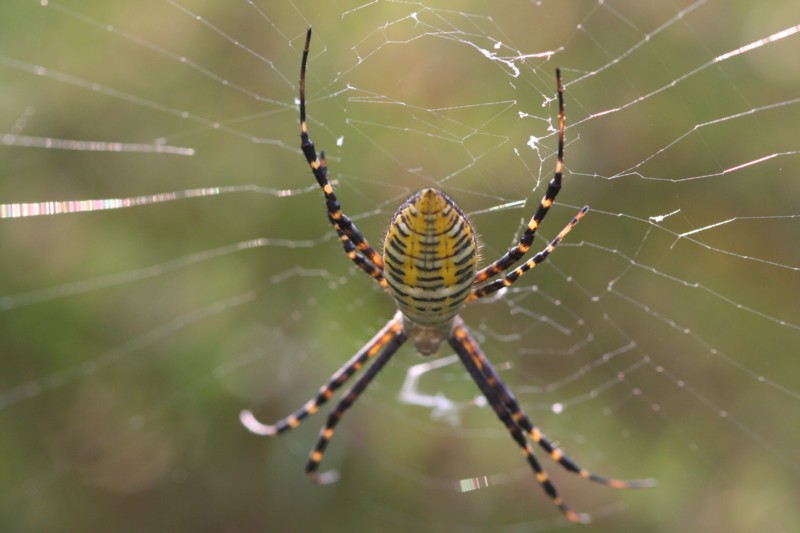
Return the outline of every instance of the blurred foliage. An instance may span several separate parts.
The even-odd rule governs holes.
[[[192,147],[197,155],[81,152],[0,145],[0,203],[128,197],[197,188],[250,185],[293,191],[314,183],[297,148],[296,81],[305,26],[315,27],[308,82],[311,135],[327,156],[342,204],[377,247],[393,209],[419,186],[441,186],[474,218],[487,260],[505,251],[542,193],[554,165],[554,66],[561,65],[567,87],[568,136],[566,185],[542,230],[550,238],[585,203],[593,209],[549,262],[501,301],[469,307],[463,315],[535,421],[585,466],[614,477],[657,477],[658,489],[620,493],[584,482],[544,462],[570,506],[596,514],[593,531],[791,531],[797,524],[800,377],[797,373],[799,226],[798,210],[798,35],[715,64],[714,58],[800,22],[796,2],[772,1],[768,10],[747,2],[502,2],[329,2],[308,7],[289,2],[42,2],[11,0],[0,6],[0,121],[7,132],[32,136]],[[239,409],[252,408],[268,422],[295,410],[393,314],[393,303],[347,261],[327,224],[318,192],[284,195],[239,193],[96,213],[0,221],[0,292],[13,306],[0,319],[0,479],[0,531],[270,531],[547,530],[565,523],[536,484],[506,431],[488,409],[467,408],[456,428],[431,419],[429,411],[395,399],[409,365],[421,362],[405,347],[340,425],[323,465],[342,472],[338,484],[318,489],[301,472],[325,415],[276,440],[257,439],[238,424]],[[467,401],[477,393],[462,369],[449,366],[422,388]],[[260,237],[267,245],[172,266],[173,261]],[[465,494],[454,489],[459,480],[488,475],[498,486]],[[63,294],[29,305],[14,305],[14,296],[54,287]],[[73,295],[69,290],[85,280],[99,286],[120,272],[132,280]],[[738,221],[682,239],[677,235],[731,219]],[[485,210],[526,199],[526,209]],[[550,404],[569,400],[565,413],[554,415]],[[486,56],[491,51],[513,60],[514,67]]]

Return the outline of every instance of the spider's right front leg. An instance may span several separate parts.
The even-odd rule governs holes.
[[[321,387],[317,395],[292,414],[272,424],[265,424],[259,421],[250,410],[243,410],[240,414],[240,421],[248,430],[257,435],[270,436],[285,432],[298,426],[307,416],[316,412],[320,406],[329,400],[337,389],[349,380],[367,361],[373,357],[385,346],[403,333],[399,312],[349,361],[335,373],[326,384]]]

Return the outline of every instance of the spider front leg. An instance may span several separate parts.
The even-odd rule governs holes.
[[[524,456],[534,472],[537,482],[570,522],[585,523],[590,522],[590,516],[585,513],[577,513],[569,508],[559,495],[557,490],[542,467],[511,413],[498,394],[494,384],[488,379],[483,370],[480,358],[475,355],[481,350],[463,325],[461,319],[457,317],[455,325],[449,339],[450,344],[487,400],[494,410],[499,419],[503,422],[514,440],[522,450]]]
[[[497,374],[495,370],[461,320],[457,319],[450,339],[450,343],[494,409],[498,416],[506,425],[515,441],[523,448],[523,452],[534,470],[537,480],[569,520],[577,522],[589,522],[590,516],[584,513],[579,514],[572,511],[564,504],[524,438],[520,439],[520,429],[524,430],[553,460],[569,471],[589,480],[615,488],[635,489],[653,487],[656,483],[654,479],[631,480],[619,480],[598,475],[580,466],[560,449],[552,444],[521,409],[514,395]]]
[[[546,451],[553,461],[557,462],[565,469],[582,477],[611,487],[628,489],[637,488],[648,488],[655,485],[656,481],[652,478],[636,480],[620,480],[601,476],[581,467],[558,447],[554,446],[521,409],[514,395],[501,379],[474,339],[465,331],[464,341],[472,345],[473,358],[485,376],[488,382],[493,386],[512,416],[514,420],[542,449]]]
[[[270,436],[278,434],[297,427],[307,416],[316,412],[318,408],[332,397],[335,391],[347,382],[367,361],[373,357],[384,347],[402,334],[402,323],[398,314],[391,320],[353,357],[332,376],[326,384],[321,387],[317,395],[292,414],[280,420],[274,424],[268,425],[258,421],[251,411],[243,410],[240,414],[240,421],[248,430],[257,435]]]
[[[306,468],[307,475],[313,480],[320,484],[325,484],[335,481],[338,476],[336,471],[329,471],[318,475],[317,470],[323,458],[325,450],[333,435],[335,427],[343,415],[357,400],[374,378],[399,348],[408,339],[402,328],[393,334],[373,363],[368,369],[344,395],[335,408],[329,415],[326,425],[321,429],[319,440],[310,455]]]

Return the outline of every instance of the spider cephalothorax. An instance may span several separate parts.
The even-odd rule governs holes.
[[[241,421],[250,431],[262,435],[275,435],[298,426],[303,419],[312,414],[370,359],[374,361],[332,411],[306,466],[307,473],[314,480],[324,483],[333,479],[332,473],[318,474],[318,468],[338,421],[403,343],[410,338],[419,353],[426,355],[437,353],[445,340],[456,353],[470,375],[522,451],[540,485],[570,521],[587,523],[589,515],[574,512],[564,503],[538,461],[526,436],[564,468],[585,478],[614,488],[641,488],[654,485],[654,480],[623,481],[600,476],[580,466],[547,439],[522,410],[514,395],[501,379],[458,315],[461,308],[470,301],[482,298],[512,284],[521,276],[544,260],[586,213],[588,207],[583,207],[548,245],[517,268],[506,272],[529,251],[537,230],[562,186],[565,116],[560,70],[556,70],[559,111],[558,147],[555,173],[518,243],[497,260],[478,271],[477,241],[474,230],[464,214],[448,196],[433,188],[424,189],[411,196],[394,215],[386,236],[383,256],[377,253],[344,213],[329,181],[324,153],[317,154],[308,134],[305,103],[305,76],[311,33],[308,29],[301,64],[300,89],[301,149],[326,199],[328,214],[348,257],[394,297],[399,311],[378,333],[320,389],[317,395],[294,413],[272,425],[261,424],[250,411],[241,411]]]

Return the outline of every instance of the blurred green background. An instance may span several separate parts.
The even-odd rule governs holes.
[[[393,209],[420,186],[438,186],[472,214],[488,262],[512,244],[541,196],[554,167],[554,66],[564,70],[568,119],[565,187],[541,231],[551,238],[584,203],[593,209],[551,258],[500,300],[472,306],[462,314],[531,417],[582,465],[614,478],[656,477],[657,489],[623,493],[582,481],[543,461],[569,505],[596,516],[590,531],[794,531],[800,529],[800,375],[796,361],[800,344],[800,205],[798,125],[800,121],[800,35],[791,35],[719,62],[713,58],[800,24],[800,9],[795,1],[745,2],[334,2],[309,5],[286,2],[44,2],[7,0],[0,10],[0,130],[15,135],[191,147],[195,156],[75,151],[0,145],[0,203],[123,198],[207,187],[256,186],[294,194],[242,192],[99,212],[0,221],[0,531],[541,531],[567,525],[537,485],[506,431],[488,408],[465,407],[451,425],[397,399],[407,368],[422,361],[406,346],[340,424],[323,465],[341,472],[340,482],[320,489],[304,478],[303,466],[326,416],[321,413],[291,433],[269,441],[249,434],[237,421],[245,407],[269,423],[295,410],[393,315],[393,303],[346,260],[325,219],[323,203],[299,151],[296,95],[303,31],[314,25],[308,85],[311,138],[325,150],[345,209],[378,248]],[[468,403],[478,392],[462,368],[450,366],[423,377],[422,391]],[[486,476],[493,486],[461,494],[459,480]],[[527,208],[492,209],[525,200]]]

